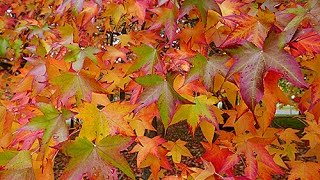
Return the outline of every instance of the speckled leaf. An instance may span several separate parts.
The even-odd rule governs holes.
[[[173,162],[176,163],[180,163],[181,161],[181,156],[193,157],[192,156],[192,155],[188,149],[188,148],[184,146],[188,143],[184,141],[183,141],[179,139],[175,142],[171,141],[166,142],[161,146],[164,146],[169,152],[168,151],[167,156],[172,156]]]
[[[120,133],[129,136],[135,136],[132,129],[124,118],[127,115],[133,111],[136,106],[128,103],[123,103],[115,102],[106,105],[103,109],[99,110],[95,104],[88,103],[84,103],[78,110],[78,115],[75,116],[83,121],[83,125],[80,131],[79,137],[85,137],[90,140],[94,140],[98,141],[108,135],[114,135]]]
[[[51,104],[39,103],[38,106],[43,115],[32,118],[30,122],[25,126],[20,129],[23,130],[32,130],[30,131],[44,130],[43,137],[42,135],[41,145],[44,146],[48,143],[51,138],[52,138],[58,143],[60,143],[68,139],[68,128],[66,122],[67,119],[71,117],[71,112],[66,110],[62,110],[62,112],[60,112],[52,105]]]
[[[173,81],[175,77],[174,75],[169,74],[166,79],[163,78],[157,75],[148,75],[141,77],[135,79],[136,82],[142,85],[145,89],[141,95],[139,100],[140,102],[140,106],[135,110],[139,110],[143,107],[150,105],[152,103],[157,101],[157,104],[162,121],[164,124],[165,128],[167,128],[170,122],[175,110],[175,104],[177,100],[179,100],[185,102],[189,102],[181,96],[174,90],[173,85]]]
[[[266,41],[262,50],[250,43],[246,43],[243,45],[237,48],[229,50],[229,51],[237,61],[233,64],[228,73],[228,77],[237,72],[241,72],[240,87],[240,92],[244,100],[250,109],[254,109],[256,103],[262,99],[263,93],[263,80],[264,76],[267,71],[272,70],[282,74],[284,78],[288,80],[296,86],[301,87],[308,87],[308,84],[304,81],[302,72],[301,71],[299,65],[294,58],[289,54],[283,50],[284,44],[284,38],[283,34],[279,34],[271,33],[266,40]]]
[[[29,151],[24,151],[24,150],[19,152],[9,151],[0,152],[0,179],[3,180],[21,180],[19,179],[28,180],[36,180],[35,175],[32,166],[32,159]]]
[[[157,52],[154,48],[144,44],[136,48],[135,46],[133,49],[133,51],[138,57],[134,62],[132,66],[129,69],[127,73],[128,74],[132,73],[138,70],[144,66],[145,65],[147,65],[147,72],[149,73],[153,72],[154,65],[156,62],[158,58]]]
[[[206,120],[215,126],[215,128],[219,129],[218,123],[214,113],[213,109],[210,108],[210,104],[211,105],[218,103],[213,100],[215,98],[210,98],[210,99],[204,95],[200,95],[202,96],[195,97],[194,100],[194,104],[187,104],[181,105],[174,115],[172,119],[171,125],[179,122],[183,120],[187,120],[188,124],[191,126],[192,130],[193,134],[194,133],[196,128],[201,121],[201,119],[202,119]]]
[[[134,175],[132,171],[125,158],[121,156],[120,151],[126,148],[132,143],[132,138],[116,135],[118,136],[108,136],[103,139],[95,144],[84,138],[78,138],[74,141],[64,146],[64,153],[69,156],[71,156],[71,159],[65,170],[63,174],[60,178],[63,179],[82,179],[85,174],[91,179],[117,179],[117,173],[115,168],[118,168],[131,178],[134,179]]]
[[[181,10],[180,17],[184,16],[186,14],[191,10],[194,8],[195,8],[199,11],[202,21],[206,25],[207,15],[208,10],[213,10],[221,14],[221,11],[218,5],[215,0],[196,0],[198,1],[192,0],[187,0],[183,2]]]
[[[62,103],[66,103],[69,98],[75,95],[77,99],[78,103],[81,99],[88,101],[92,100],[91,99],[91,94],[92,92],[101,93],[106,93],[106,90],[102,88],[100,84],[89,74],[84,71],[80,71],[79,73],[64,72],[60,75],[54,78],[51,82],[55,85],[59,87],[61,94],[61,101]]]
[[[72,63],[72,67],[75,71],[79,71],[82,69],[85,58],[89,58],[91,60],[95,63],[97,63],[97,59],[94,54],[95,54],[101,51],[97,48],[90,46],[91,47],[81,48],[77,45],[72,45],[66,45],[66,46],[70,51],[65,55],[64,60],[67,62],[74,62]]]
[[[207,59],[203,56],[204,55],[198,54],[196,56],[191,59],[192,67],[186,77],[185,84],[189,83],[195,80],[201,78],[199,77],[203,78],[204,84],[206,88],[211,89],[213,88],[213,80],[216,74],[226,75],[227,71],[227,69],[224,65],[224,64],[229,58],[229,56],[222,56],[214,55],[209,58],[209,60],[205,60]]]

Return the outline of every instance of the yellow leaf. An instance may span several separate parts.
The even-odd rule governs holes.
[[[181,161],[181,156],[193,157],[192,156],[192,155],[188,149],[185,146],[187,142],[183,141],[179,139],[175,142],[169,141],[163,144],[163,146],[169,150],[171,152],[167,153],[167,156],[172,156],[173,162],[176,163],[180,163]]]

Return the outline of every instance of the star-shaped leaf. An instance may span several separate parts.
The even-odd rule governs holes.
[[[246,43],[239,47],[234,49],[230,49],[229,51],[237,61],[233,64],[228,73],[227,77],[237,72],[241,72],[240,85],[240,92],[244,100],[248,106],[251,110],[255,108],[256,103],[262,99],[263,93],[263,79],[266,72],[270,70],[275,71],[282,74],[284,78],[285,78],[295,85],[299,87],[308,87],[308,84],[304,81],[302,72],[301,71],[299,65],[294,58],[288,53],[283,50],[284,44],[284,34],[280,34],[270,33],[268,37],[265,42],[264,46],[262,50],[250,43]]]
[[[63,179],[81,179],[85,174],[91,179],[113,179],[117,177],[117,173],[115,168],[119,168],[122,171],[128,176],[133,179],[135,177],[132,171],[125,158],[121,156],[120,151],[128,147],[128,145],[132,143],[132,138],[116,135],[118,136],[108,136],[104,138],[100,141],[98,143],[94,144],[85,138],[78,138],[74,141],[64,146],[63,151],[66,155],[71,156],[71,159],[66,168],[63,174],[60,178]]]
[[[262,11],[258,11],[256,18],[255,16],[243,15],[235,15],[229,16],[224,18],[225,21],[230,21],[232,22],[232,26],[234,26],[234,29],[227,38],[226,41],[220,46],[226,46],[231,44],[238,43],[244,40],[251,42],[257,46],[257,47],[262,48],[263,46],[264,41],[267,36],[273,22],[274,22],[275,18],[273,13],[264,12]]]
[[[6,180],[17,179],[35,179],[35,175],[32,166],[32,159],[29,151],[27,151],[23,150],[23,151],[16,152],[12,151],[8,151],[0,152],[0,179]]]
[[[180,163],[181,161],[181,156],[193,157],[192,156],[192,155],[188,149],[185,146],[187,142],[183,141],[179,139],[175,142],[169,141],[163,144],[164,147],[168,150],[169,150],[168,156],[172,156],[172,159],[174,163]]]
[[[157,102],[157,105],[159,110],[160,116],[165,127],[166,128],[167,128],[170,122],[175,110],[175,107],[176,101],[188,102],[190,102],[181,96],[174,90],[173,85],[173,81],[175,77],[175,76],[169,73],[166,79],[162,78],[161,76],[155,75],[148,75],[140,77],[134,80],[145,88],[139,99],[140,105],[137,109],[138,110],[153,103],[153,102]]]
[[[291,169],[289,177],[288,175],[288,180],[294,180],[299,179],[303,180],[316,179],[320,177],[320,167],[319,163],[313,162],[292,161],[291,161],[288,163],[292,169]]]
[[[75,71],[79,71],[82,69],[84,62],[85,58],[88,58],[97,64],[97,59],[94,54],[95,54],[101,51],[97,48],[90,46],[91,47],[81,48],[77,45],[70,44],[65,46],[71,51],[64,56],[64,60],[67,62],[74,62],[72,63],[72,67]]]
[[[127,73],[128,74],[130,74],[138,70],[144,66],[147,65],[146,70],[148,73],[152,73],[154,65],[158,59],[158,57],[157,50],[152,47],[148,46],[149,45],[142,44],[141,46],[132,48],[133,51],[138,57],[129,69]]]
[[[226,75],[227,71],[227,69],[225,65],[224,65],[229,58],[229,56],[219,56],[215,55],[210,57],[208,61],[203,55],[199,54],[198,54],[191,59],[192,66],[193,65],[186,77],[185,84],[186,84],[200,78],[203,78],[203,82],[204,84],[207,89],[213,89],[213,82],[215,75],[219,74],[224,75]]]
[[[195,129],[201,121],[203,119],[204,119],[208,121],[214,125],[217,129],[219,128],[217,119],[216,119],[214,111],[210,107],[210,105],[212,105],[216,103],[217,99],[213,97],[209,98],[204,95],[193,98],[195,99],[194,100],[194,104],[184,104],[180,106],[180,107],[173,116],[171,124],[177,123],[183,120],[187,120],[188,124],[192,127],[192,132],[195,132]]]
[[[168,39],[168,44],[171,44],[172,42],[175,38],[175,36],[177,28],[177,9],[174,7],[170,8],[160,7],[162,8],[152,9],[152,12],[156,13],[157,15],[156,19],[153,22],[155,23],[148,29],[151,30],[156,29],[162,26],[164,26],[164,33]]]
[[[138,139],[141,144],[137,144],[131,151],[132,152],[138,152],[137,159],[137,166],[140,167],[141,163],[147,158],[148,154],[154,155],[155,156],[159,158],[161,157],[162,153],[160,153],[160,149],[163,149],[160,145],[167,141],[159,136],[157,136],[153,138],[149,138],[145,136],[140,136],[142,137],[138,137]],[[165,157],[164,159],[166,159]]]
[[[95,78],[85,71],[81,71],[78,73],[66,72],[62,72],[59,76],[55,77],[51,80],[52,84],[58,86],[61,93],[61,101],[62,103],[66,103],[69,98],[75,95],[77,99],[78,103],[81,99],[88,101],[92,100],[91,99],[91,94],[92,92],[101,93],[106,93],[106,90],[102,88],[100,84],[94,79]]]
[[[22,127],[21,130],[32,130],[30,131],[44,130],[44,131],[41,143],[42,146],[47,145],[47,144],[51,138],[58,143],[60,143],[68,139],[68,128],[66,122],[67,119],[71,117],[71,112],[63,109],[62,112],[58,111],[53,105],[50,104],[40,103],[38,105],[40,110],[43,114],[43,115],[32,118],[30,122],[25,126]]]
[[[259,169],[258,163],[262,163],[268,166],[273,174],[282,174],[284,173],[282,169],[274,162],[273,158],[266,149],[266,146],[271,143],[274,139],[275,138],[264,138],[256,137],[250,134],[243,134],[245,135],[240,135],[234,138],[234,143],[236,143],[237,151],[238,155],[243,153],[246,159],[245,176],[250,179],[256,179],[258,175]]]
[[[207,15],[208,10],[213,10],[221,14],[221,11],[218,5],[215,0],[196,0],[198,1],[191,0],[187,0],[183,2],[181,10],[180,17],[184,16],[186,14],[191,10],[195,8],[196,9],[199,11],[202,21],[206,25]]]
[[[99,110],[95,104],[88,103],[84,103],[78,110],[78,115],[75,116],[83,121],[83,125],[79,137],[85,137],[90,140],[94,140],[98,141],[108,135],[114,135],[118,133],[124,134],[130,136],[135,136],[132,129],[124,118],[127,115],[133,111],[136,106],[131,104],[125,103],[114,102],[107,105],[103,109]]]

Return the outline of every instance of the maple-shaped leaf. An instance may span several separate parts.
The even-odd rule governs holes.
[[[59,76],[55,77],[52,78],[51,83],[59,87],[59,89],[61,93],[61,101],[64,105],[65,104],[69,98],[75,95],[78,102],[81,99],[88,101],[91,101],[91,95],[92,92],[101,93],[106,93],[106,90],[102,88],[102,86],[97,82],[93,76],[85,71],[82,71],[82,70],[78,73],[66,72],[62,72]]]
[[[212,180],[210,179],[214,180],[216,178],[213,176],[217,174],[214,166],[211,162],[205,161],[207,160],[202,159],[203,164],[204,168],[204,169],[197,168],[193,168],[193,170],[196,172],[192,173],[191,172],[191,177],[195,179],[196,180]]]
[[[159,117],[159,113],[157,107],[158,106],[154,103],[149,106],[143,108],[136,114],[132,117],[128,117],[130,118],[128,121],[130,126],[134,129],[137,136],[144,136],[145,132],[145,130],[151,130],[156,131],[156,129],[152,126],[152,122],[154,118],[155,117]]]
[[[288,179],[289,180],[294,180],[298,179],[305,180],[318,179],[320,176],[320,167],[319,163],[313,162],[292,161],[290,161],[288,162],[288,163],[291,168],[292,168],[289,174]]]
[[[21,128],[20,130],[28,130],[33,131],[44,130],[43,137],[42,135],[41,145],[43,146],[47,145],[47,144],[51,138],[58,143],[60,143],[68,139],[68,127],[66,123],[66,120],[70,118],[73,114],[69,111],[64,109],[60,112],[52,105],[51,104],[39,103],[38,106],[43,115],[32,118],[30,122],[26,125]]]
[[[181,156],[193,157],[192,156],[192,155],[188,149],[184,146],[188,143],[184,141],[183,141],[179,139],[175,142],[169,141],[162,144],[169,152],[168,151],[167,156],[172,156],[172,159],[174,163],[180,163],[181,161]]]
[[[165,169],[170,170],[172,170],[168,161],[166,157],[167,152],[168,151],[163,148],[158,148],[157,151],[157,155],[152,154],[150,153],[146,156],[145,161],[144,159],[138,167],[141,168],[150,168],[151,172],[150,178],[157,179],[159,178],[162,179],[158,176],[161,176],[161,171],[165,170]],[[161,167],[164,168],[164,169],[161,169]]]
[[[227,77],[237,72],[241,72],[240,76],[240,92],[245,102],[251,110],[254,109],[255,105],[262,99],[264,90],[263,81],[266,72],[270,70],[275,71],[282,74],[284,78],[285,78],[296,86],[305,88],[309,85],[304,81],[302,72],[301,71],[299,65],[294,58],[288,53],[283,50],[284,44],[284,34],[270,33],[266,40],[262,50],[250,43],[245,43],[241,46],[234,49],[230,49],[229,51],[237,61],[233,64],[228,73]]]
[[[195,129],[201,121],[201,120],[205,120],[213,124],[216,129],[220,129],[219,128],[218,122],[215,116],[215,114],[213,110],[210,106],[216,103],[217,103],[215,98],[209,98],[204,95],[200,95],[202,96],[195,97],[194,100],[194,104],[184,104],[180,106],[180,107],[173,116],[171,124],[174,124],[179,122],[183,120],[187,120],[188,124],[191,126],[193,134],[195,131]],[[207,141],[211,142],[212,138],[211,140]]]
[[[169,124],[174,113],[176,101],[188,102],[189,101],[185,99],[176,92],[173,87],[173,81],[175,77],[175,76],[169,73],[166,79],[162,78],[161,76],[155,75],[148,75],[136,78],[135,81],[141,85],[145,88],[141,95],[139,101],[141,106],[137,107],[137,111],[138,110],[153,103],[157,101],[158,108],[159,110],[160,116],[165,127],[166,128],[167,128]]]
[[[221,15],[223,16],[227,16],[231,15],[240,14],[241,10],[240,12],[241,5],[242,6],[246,4],[238,0],[225,0],[220,4],[219,5],[219,6],[221,10]]]
[[[6,53],[7,48],[9,47],[9,43],[8,40],[1,37],[0,40],[0,57],[4,57]]]
[[[148,66],[145,68],[148,73],[152,73],[153,71],[154,66],[158,59],[158,57],[157,50],[154,48],[144,44],[141,45],[135,48],[134,46],[132,49],[133,51],[138,57],[134,62],[127,72],[127,74],[130,74],[138,70],[144,66]]]
[[[231,33],[227,38],[225,42],[220,46],[223,47],[230,45],[230,44],[239,43],[244,40],[251,42],[257,46],[257,47],[262,48],[263,46],[264,41],[267,36],[272,24],[273,23],[275,18],[273,13],[263,12],[264,11],[259,11],[256,17],[248,15],[237,15],[229,16],[224,18],[225,21],[230,21],[232,22],[232,26],[234,26],[234,30]]]
[[[293,37],[292,42],[289,43],[289,44],[291,48],[290,50],[293,55],[296,56],[302,55],[308,53],[320,53],[320,34],[317,32],[311,29],[304,29],[300,31]]]
[[[102,14],[103,17],[111,17],[109,18],[111,19],[107,18],[105,24],[108,23],[110,24],[109,20],[110,21],[112,21],[117,27],[119,22],[119,21],[121,17],[125,14],[125,9],[123,5],[118,3],[110,2],[106,8],[106,9]],[[111,30],[111,28],[107,28],[107,30]],[[107,26],[106,24],[105,26]]]
[[[97,4],[93,2],[89,1],[85,2],[84,1],[85,5],[83,11],[77,16],[76,17],[76,23],[78,27],[83,28],[90,22],[94,22],[95,17],[98,13],[99,12],[99,8]]]
[[[132,138],[117,135],[115,136],[108,136],[102,139],[102,140],[95,144],[85,138],[78,138],[74,141],[68,144],[64,145],[63,151],[66,155],[71,156],[71,159],[63,173],[60,179],[81,179],[85,175],[92,179],[117,179],[117,173],[115,168],[118,168],[128,176],[134,180],[134,174],[125,158],[120,154],[120,151],[128,147],[132,142]]]
[[[179,17],[181,17],[188,13],[193,9],[197,9],[199,12],[203,23],[206,24],[208,10],[213,10],[221,14],[221,11],[218,5],[215,0],[196,0],[198,1],[191,0],[187,0],[183,2],[180,13]]]
[[[320,134],[320,123],[314,120],[312,121],[307,121],[308,126],[304,129],[304,136],[300,139],[304,140],[308,140],[310,145],[311,150],[312,149],[318,144],[320,144],[320,138],[319,140]]]
[[[208,143],[203,143],[202,141],[202,145],[205,149],[205,153],[200,157],[202,158],[209,162],[211,162],[214,166],[217,172],[221,172],[222,169],[223,171],[222,167],[226,167],[228,162],[232,162],[233,161],[229,158],[233,153],[227,148],[221,148],[217,145]],[[236,160],[234,162],[236,162],[229,167],[231,167],[236,164],[239,160],[239,158],[240,157],[236,156]],[[231,175],[232,171],[230,171],[226,172],[230,175]],[[225,169],[229,169],[228,167]]]
[[[66,11],[67,7],[74,9],[79,13],[82,10],[83,6],[84,0],[66,0],[56,9],[56,13],[58,14],[62,14]]]
[[[128,0],[127,2],[126,0],[124,4],[128,15],[135,17],[138,19],[139,24],[142,24],[144,22],[146,14],[146,9],[147,9],[149,5],[148,2],[140,0]],[[135,20],[135,18],[132,19]]]
[[[90,46],[91,47],[81,48],[77,45],[74,45],[70,44],[65,46],[71,51],[64,56],[64,60],[67,62],[74,62],[72,63],[72,67],[75,71],[79,71],[82,69],[84,62],[85,58],[88,58],[97,64],[97,59],[94,54],[95,54],[101,51],[97,48]]]
[[[189,83],[195,80],[201,78],[199,77],[203,78],[203,82],[206,88],[210,90],[214,89],[213,88],[213,82],[215,75],[219,74],[224,75],[226,75],[227,71],[227,69],[225,65],[224,65],[229,58],[229,56],[219,56],[215,55],[211,56],[208,61],[202,54],[198,54],[191,59],[192,67],[187,75],[185,80],[185,84]]]
[[[305,157],[310,157],[315,156],[319,163],[320,159],[320,144],[318,144],[313,148],[308,150],[306,154],[305,153]]]
[[[59,26],[57,29],[61,37],[61,42],[59,43],[64,44],[68,44],[73,43],[74,36],[73,38],[74,29],[73,26],[70,25],[66,23],[64,26]]]
[[[11,180],[20,179],[33,180],[35,179],[35,175],[33,169],[32,158],[29,151],[27,151],[23,150],[18,152],[12,151],[8,151],[0,152],[0,179],[3,180]]]
[[[171,44],[172,42],[175,38],[175,36],[177,28],[177,9],[174,7],[170,8],[164,7],[160,7],[162,8],[151,9],[151,11],[157,14],[157,16],[155,20],[153,22],[155,23],[148,29],[150,30],[157,29],[162,26],[164,26],[164,34],[167,36],[168,40],[168,44]]]
[[[181,41],[187,44],[191,47],[192,50],[197,51],[203,51],[203,49],[207,48],[207,44],[205,36],[205,32],[204,25],[202,22],[198,22],[195,26],[196,27],[188,27],[181,30],[181,33],[179,33],[179,37]]]
[[[268,166],[273,173],[274,174],[282,174],[284,173],[282,169],[274,162],[273,158],[266,149],[266,145],[270,144],[275,138],[264,138],[256,137],[250,134],[245,134],[237,136],[234,139],[234,143],[236,143],[237,153],[240,154],[244,154],[244,155],[246,159],[245,176],[250,179],[256,179],[259,171],[258,161]]]
[[[289,22],[284,29],[284,31],[296,30],[302,21],[306,19],[310,21],[310,25],[311,24],[314,26],[318,25],[319,27],[319,23],[320,15],[319,17],[320,7],[320,3],[316,0],[309,0],[304,7],[300,5],[295,6],[297,7],[292,8],[288,8],[282,11],[277,14],[280,22],[282,18],[287,18],[289,17],[285,15],[287,14],[291,14],[295,16],[289,20]]]
[[[96,105],[89,103],[85,103],[79,107],[77,117],[83,121],[83,125],[80,131],[80,137],[85,137],[90,140],[94,140],[98,141],[108,135],[114,135],[120,133],[129,136],[135,136],[132,129],[124,118],[127,115],[131,113],[136,106],[126,103],[115,102],[106,105],[102,110],[98,109]]]
[[[260,108],[257,108],[255,113],[257,117],[257,121],[258,121],[260,127],[265,131],[267,130],[275,116],[276,108],[277,103],[289,104],[290,100],[289,99],[279,87],[278,84],[279,79],[281,78],[281,74],[277,73],[273,71],[269,71],[265,77],[264,78],[264,94],[262,99],[263,105],[263,107],[259,109]]]
[[[161,149],[163,149],[160,145],[167,141],[159,136],[157,136],[153,138],[149,138],[145,136],[142,136],[137,138],[139,140],[140,144],[137,144],[131,151],[131,153],[136,152],[138,152],[137,159],[137,166],[140,167],[143,162],[144,161],[146,160],[148,155],[150,154],[158,158],[160,158],[164,161],[166,161],[168,160],[164,157],[162,157],[166,155],[164,154],[163,154]]]

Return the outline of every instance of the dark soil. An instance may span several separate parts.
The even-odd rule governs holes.
[[[186,146],[190,151],[194,157],[182,157],[182,163],[183,163],[190,167],[196,167],[201,168],[203,167],[202,162],[198,160],[205,151],[200,142],[204,142],[206,141],[202,133],[198,128],[196,131],[194,137],[190,134],[188,125],[185,120],[181,122],[176,124],[169,127],[164,136],[164,131],[162,126],[155,125],[157,132],[151,131],[146,133],[146,136],[153,137],[159,135],[163,136],[166,140],[175,141],[179,139],[187,142]],[[140,169],[136,167],[136,161],[137,153],[129,153],[129,151],[137,144],[133,143],[127,150],[121,152],[128,162],[135,174],[137,179],[148,179],[151,173],[148,168]],[[70,158],[59,152],[55,159],[54,169],[54,173],[55,179],[58,179],[61,175],[66,166],[70,159]],[[296,159],[306,161],[313,161],[316,159],[312,157],[306,159],[303,155],[308,150],[304,144],[305,143],[297,143],[297,148]],[[234,169],[235,175],[239,175],[243,174],[244,170],[244,166],[243,162],[239,162]],[[174,170],[166,172],[166,175],[172,175],[179,174],[180,170],[175,168],[172,161],[170,157],[168,158]],[[288,169],[286,174],[281,176],[277,175],[272,177],[275,180],[280,180],[287,179],[288,173]],[[120,171],[119,172],[119,179],[123,180],[130,179]]]

